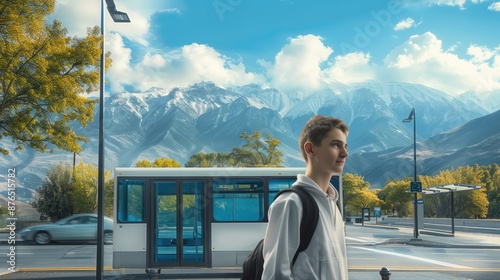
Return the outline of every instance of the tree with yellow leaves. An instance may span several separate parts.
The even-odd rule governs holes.
[[[71,195],[74,207],[74,213],[95,213],[97,209],[98,168],[91,164],[84,164],[81,160],[75,167],[73,172],[72,189]],[[114,199],[113,192],[113,180],[110,171],[106,170],[104,173],[104,214],[107,216],[112,216],[113,212],[113,203]]]
[[[413,194],[408,192],[410,184],[410,179],[407,178],[406,180],[395,180],[387,183],[383,190],[378,193],[379,197],[385,197],[385,201],[387,205],[394,209],[398,216],[409,216],[412,208],[412,204]]]
[[[146,159],[142,159],[140,160],[136,163],[136,167],[156,167],[154,168],[163,167],[181,167],[180,163],[179,163],[175,160],[168,158],[167,158],[160,157],[155,159],[153,163]]]
[[[85,38],[69,37],[65,28],[56,20],[49,24],[45,22],[45,17],[53,12],[56,0],[24,0],[22,1],[0,1],[0,138],[10,138],[15,145],[15,149],[22,149],[27,146],[44,153],[51,144],[60,149],[79,153],[82,149],[79,143],[87,141],[84,137],[76,135],[72,128],[75,122],[85,127],[92,120],[95,102],[81,95],[98,89],[101,46],[102,38],[99,27],[90,28]],[[0,147],[0,152],[6,156],[9,152],[6,147]],[[106,67],[110,66],[111,61],[107,53],[106,58]]]
[[[355,174],[345,173],[342,179],[343,193],[344,205],[346,210],[346,214],[355,215],[361,214],[362,208],[372,208],[376,205],[384,202],[378,198],[376,194],[369,190],[370,184],[365,181],[363,177]]]
[[[201,152],[191,156],[188,162],[185,166],[188,167],[243,167],[281,167],[283,163],[283,153],[277,148],[281,143],[278,139],[274,138],[268,133],[265,134],[265,139],[262,139],[261,133],[258,131],[253,131],[252,136],[244,132],[239,136],[247,141],[242,147],[233,147],[231,153],[218,152],[220,153],[205,153]]]
[[[453,184],[483,185],[483,188],[477,190],[456,192],[454,195],[454,212],[458,218],[484,218],[487,216],[489,203],[487,195],[487,190],[482,182],[486,174],[486,168],[483,167],[477,166],[464,166],[454,169],[442,171],[438,174],[433,176],[420,176],[425,187]],[[451,217],[451,194],[447,193],[441,194],[425,195],[426,211],[426,215],[441,217]]]

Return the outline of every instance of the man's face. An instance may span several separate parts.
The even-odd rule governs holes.
[[[347,135],[338,128],[333,128],[322,141],[320,146],[313,146],[314,156],[312,160],[315,168],[320,169],[326,172],[334,174],[335,173],[342,173],[345,164],[345,160],[348,156],[346,139]]]

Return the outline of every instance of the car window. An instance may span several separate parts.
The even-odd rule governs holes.
[[[88,217],[87,224],[96,224],[97,222],[97,218],[95,217]]]
[[[82,224],[83,222],[83,217],[77,217],[75,218],[74,218],[68,221],[67,224]]]

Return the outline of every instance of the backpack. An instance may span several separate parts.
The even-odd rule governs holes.
[[[299,253],[305,250],[308,246],[314,233],[319,217],[319,211],[317,203],[311,195],[300,185],[294,185],[290,188],[284,189],[278,192],[275,199],[280,195],[286,192],[294,192],[298,194],[301,200],[303,207],[303,213],[300,226],[300,242],[299,247],[293,258],[292,267],[295,262]],[[248,280],[252,279],[260,280],[262,276],[264,260],[263,253],[263,243],[264,239],[259,241],[259,242],[243,263],[243,271],[241,280]]]

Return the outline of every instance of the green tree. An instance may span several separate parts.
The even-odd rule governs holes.
[[[230,166],[251,167],[278,167],[282,166],[283,160],[283,153],[277,149],[281,142],[266,132],[265,137],[263,141],[259,131],[254,131],[252,136],[244,132],[239,137],[248,140],[242,147],[234,147],[230,153],[198,153],[191,156],[189,160],[185,165],[187,167],[226,167]]]
[[[455,169],[445,170],[434,176],[420,176],[424,186],[438,186],[452,184],[458,184],[483,185],[483,179],[487,173],[486,168],[475,165],[474,167],[469,166],[465,166]],[[465,218],[484,218],[488,214],[488,205],[487,188],[482,188],[478,190],[468,191],[462,191],[454,193],[454,211],[456,217]],[[441,217],[451,217],[451,193],[444,193],[440,194],[426,195],[426,215]]]
[[[32,205],[39,213],[53,220],[57,220],[70,215],[74,214],[72,196],[71,198],[72,186],[72,166],[68,164],[64,164],[55,164],[47,173],[47,177],[40,187],[36,190],[34,199]]]
[[[451,212],[450,211],[450,199],[449,195],[444,194],[438,194],[426,195],[424,205],[424,215],[428,217],[449,217]],[[431,176],[418,176],[422,183],[424,189],[430,187],[435,186],[439,186],[448,184],[454,181],[451,170],[444,170],[438,174]]]
[[[486,188],[482,188],[477,190],[458,192],[455,196],[455,212],[459,218],[485,218],[488,212],[488,205],[489,205],[486,193]],[[487,171],[477,165],[472,167],[470,166],[459,167],[453,174],[456,183],[475,185],[481,185],[481,181]]]
[[[496,218],[496,219],[500,218],[500,169],[496,169],[498,170],[492,170],[493,173],[491,177],[491,187],[488,193],[489,208],[487,217],[490,218]]]
[[[105,181],[104,192],[104,215],[108,217],[113,217],[114,211],[114,179],[111,175],[111,178],[109,178]],[[106,174],[105,173],[105,178],[107,178]]]
[[[244,132],[239,136],[247,141],[242,148],[236,147],[232,149],[231,155],[237,166],[248,167],[255,167],[259,166],[264,167],[275,167],[282,166],[283,160],[282,161],[283,153],[277,149],[281,142],[266,132],[264,141],[261,140],[261,133],[258,131],[254,131],[252,136]]]
[[[91,164],[84,164],[81,160],[78,165],[74,169],[71,194],[75,213],[95,213],[97,210],[98,176],[98,168]],[[113,182],[110,171],[104,171],[104,214],[107,216],[113,216],[113,203],[114,199],[113,192]]]
[[[408,193],[405,191],[409,190],[409,179],[405,180],[397,180],[390,182],[388,182],[382,191],[386,198],[385,202],[393,208],[397,212],[398,216],[407,216],[411,210],[411,202],[414,196],[412,193]]]
[[[85,38],[71,38],[58,20],[49,24],[45,22],[45,17],[53,12],[56,0],[24,0],[22,1],[0,1],[0,138],[9,137],[16,145],[16,149],[22,149],[27,146],[44,153],[50,144],[60,149],[75,152],[81,152],[80,142],[86,142],[85,138],[77,135],[73,130],[75,122],[85,127],[93,118],[94,102],[79,94],[97,90],[99,83],[99,72],[102,36],[98,27],[90,28]],[[106,67],[110,66],[111,60],[106,53]],[[0,147],[0,152],[6,155],[10,151]]]
[[[222,152],[218,153],[198,153],[191,156],[189,160],[185,165],[187,167],[221,167],[234,166],[234,161],[231,156],[232,155],[225,153]]]
[[[374,193],[369,190],[370,186],[368,182],[364,181],[363,177],[355,174],[345,173],[342,179],[343,193],[344,203],[346,211],[346,214],[356,215],[361,213],[362,208],[371,208],[376,205],[382,202]]]

